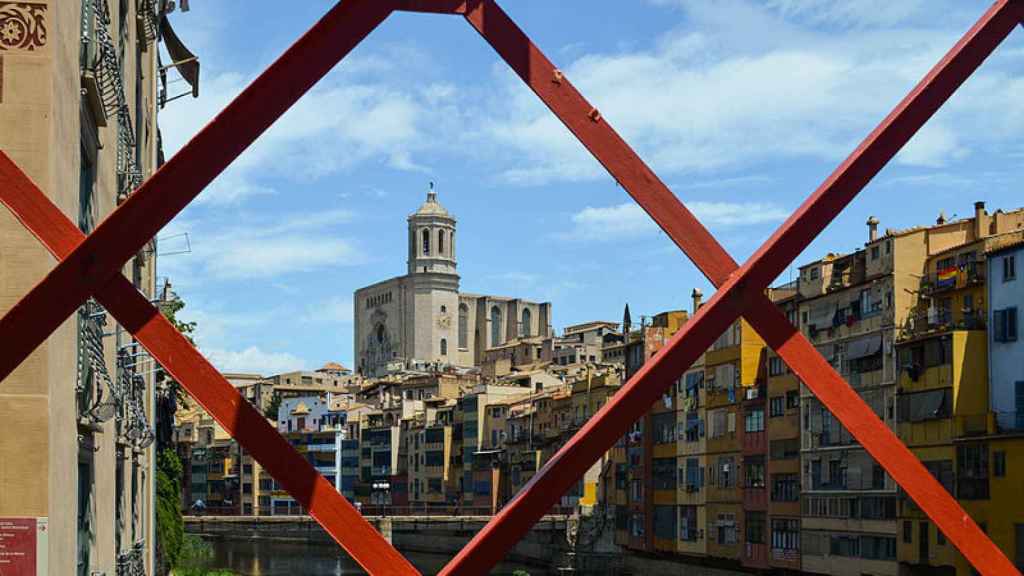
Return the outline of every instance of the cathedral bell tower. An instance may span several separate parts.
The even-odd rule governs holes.
[[[455,233],[456,221],[437,200],[437,195],[431,182],[425,203],[416,211],[408,217],[408,273],[414,276],[420,274],[456,274],[455,241]]]

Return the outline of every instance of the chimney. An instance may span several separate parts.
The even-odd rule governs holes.
[[[974,225],[975,239],[980,239],[988,235],[989,227],[989,217],[985,209],[985,201],[977,201],[974,205],[975,212],[974,217]]]
[[[695,315],[702,304],[702,298],[703,294],[699,288],[694,288],[691,295],[692,299],[693,308],[691,309]]]
[[[867,221],[867,225],[869,229],[869,242],[874,242],[878,237],[878,230],[879,220],[872,215]]]

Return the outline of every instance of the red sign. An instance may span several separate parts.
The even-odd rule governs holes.
[[[37,549],[36,538],[37,522],[35,518],[0,518],[0,576],[36,576],[36,557]]]

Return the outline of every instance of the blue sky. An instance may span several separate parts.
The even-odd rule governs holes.
[[[199,347],[223,370],[271,373],[298,368],[315,368],[332,359],[352,366],[352,292],[358,287],[405,272],[405,217],[421,203],[430,181],[435,181],[441,202],[459,218],[459,264],[463,290],[552,301],[555,328],[592,319],[619,319],[626,301],[635,316],[688,306],[692,287],[712,292],[707,282],[460,17],[397,14],[376,31],[161,233],[159,271],[188,303],[186,318],[197,322]],[[989,6],[986,0],[762,0],[635,0],[624,2],[505,0],[505,9],[739,260],[745,259],[893,107]],[[863,245],[868,215],[878,216],[884,229],[931,223],[938,214],[968,216],[975,200],[986,200],[990,210],[1019,207],[1024,121],[1024,30],[1018,29],[947,105],[802,256],[800,262]],[[159,117],[165,145],[170,156],[332,4],[322,0],[284,3],[259,0],[195,0],[189,13],[171,15],[177,32],[202,60],[201,98],[171,102]],[[192,253],[179,255],[183,233],[188,233]]]

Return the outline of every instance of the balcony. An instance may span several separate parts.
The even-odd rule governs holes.
[[[909,316],[899,336],[899,340],[907,340],[938,333],[959,330],[985,330],[987,325],[987,312],[983,310],[973,310],[965,311],[958,316],[953,314],[951,310],[942,308],[932,308],[928,312]]]
[[[942,273],[938,272],[927,274],[921,278],[921,294],[926,295],[938,294],[985,283],[985,262],[971,261]]]

